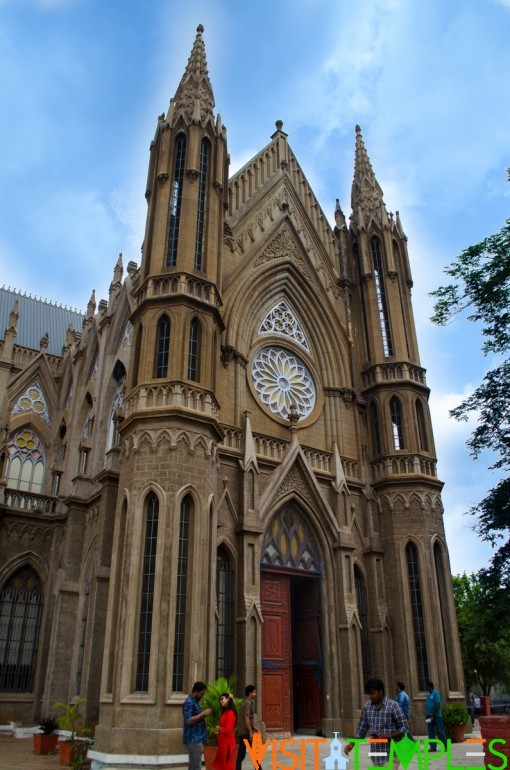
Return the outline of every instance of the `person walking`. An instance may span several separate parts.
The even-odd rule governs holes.
[[[447,740],[443,724],[441,705],[441,697],[439,691],[435,689],[432,681],[428,679],[427,684],[428,693],[425,706],[426,714],[426,720],[429,740],[436,739],[436,731],[439,738],[445,747]],[[438,746],[433,742],[429,748],[429,752],[435,752]]]
[[[217,737],[218,749],[213,764],[214,770],[234,770],[234,757],[236,745],[235,730],[237,722],[237,712],[234,701],[233,695],[228,693],[223,693],[218,700],[222,709]]]
[[[202,710],[199,702],[205,694],[206,688],[206,684],[199,681],[194,683],[191,694],[187,697],[182,706],[183,714],[183,743],[185,744],[189,758],[189,770],[201,770],[202,761],[203,745],[206,739],[206,727],[205,718],[213,713],[211,708]]]
[[[372,742],[371,747],[371,760],[374,765],[387,765],[389,753],[389,741],[399,741],[407,731],[407,726],[404,714],[399,704],[386,696],[382,679],[370,679],[365,686],[369,699],[363,707],[356,732],[356,738],[364,738],[368,735],[372,740],[377,738],[384,739],[382,743]],[[344,746],[344,753],[348,756],[355,744],[350,742]],[[395,755],[394,764],[398,766],[398,759]]]
[[[410,700],[408,695],[405,689],[405,683],[398,681],[397,684],[397,692],[395,700],[400,706],[403,712],[406,719],[407,725],[407,734],[410,739],[414,741],[416,740],[413,735],[410,728]]]
[[[254,716],[255,708],[254,704],[257,693],[255,685],[247,685],[245,689],[245,699],[242,704],[237,727],[238,741],[238,751],[235,770],[241,770],[242,763],[246,755],[246,748],[245,739],[251,744],[253,737],[253,733],[257,731],[254,725]]]

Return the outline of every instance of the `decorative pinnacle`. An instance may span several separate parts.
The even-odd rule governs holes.
[[[372,219],[382,228],[383,224],[383,217],[381,209],[386,207],[383,200],[383,192],[376,178],[366,149],[360,127],[358,123],[355,128],[356,137],[355,150],[354,176],[351,193],[351,206],[352,212],[351,221],[359,227],[363,224],[368,227]]]
[[[200,23],[197,28],[197,33],[185,71],[175,95],[175,106],[174,121],[176,113],[182,111],[190,122],[199,110],[202,123],[206,115],[212,115],[215,104],[211,85],[208,74],[204,42],[201,36],[205,28]]]

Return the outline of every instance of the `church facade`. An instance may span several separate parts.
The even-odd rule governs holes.
[[[406,239],[399,216],[388,213],[361,134],[356,126],[350,220],[337,204],[332,228],[304,175],[279,121],[268,145],[230,179],[226,130],[215,108],[200,26],[185,71],[167,114],[160,116],[150,151],[146,196],[148,207],[141,265],[116,263],[107,301],[91,298],[85,316],[72,319],[52,308],[68,325],[61,339],[47,329],[48,305],[2,293],[8,319],[0,353],[1,460],[0,547],[0,716],[31,724],[56,701],[86,697],[86,719],[95,729],[97,751],[131,755],[182,753],[181,704],[194,681],[235,675],[239,693],[248,682],[258,686],[258,717],[268,731],[351,734],[357,720],[367,677],[381,677],[391,695],[396,679],[405,680],[416,717],[422,717],[428,677],[449,700],[463,697],[462,671],[425,372],[420,362],[411,299],[412,280]]]

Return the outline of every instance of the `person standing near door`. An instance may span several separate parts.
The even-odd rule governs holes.
[[[399,680],[397,683],[397,693],[395,699],[400,706],[403,712],[406,719],[408,728],[407,733],[408,737],[415,742],[415,739],[410,729],[410,700],[408,695],[405,689],[405,684]]]
[[[248,739],[250,746],[253,738],[253,733],[257,731],[254,725],[254,717],[255,709],[254,702],[257,694],[255,685],[247,685],[245,689],[245,699],[241,707],[237,726],[238,740],[238,751],[235,770],[241,770],[242,763],[246,755],[246,745],[244,741]]]

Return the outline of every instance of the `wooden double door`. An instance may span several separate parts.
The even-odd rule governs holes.
[[[281,573],[274,571],[263,571],[261,575],[262,637],[262,716],[268,730],[290,733],[301,731],[316,734],[321,732],[322,709],[322,674],[319,617],[319,581],[315,577]]]

